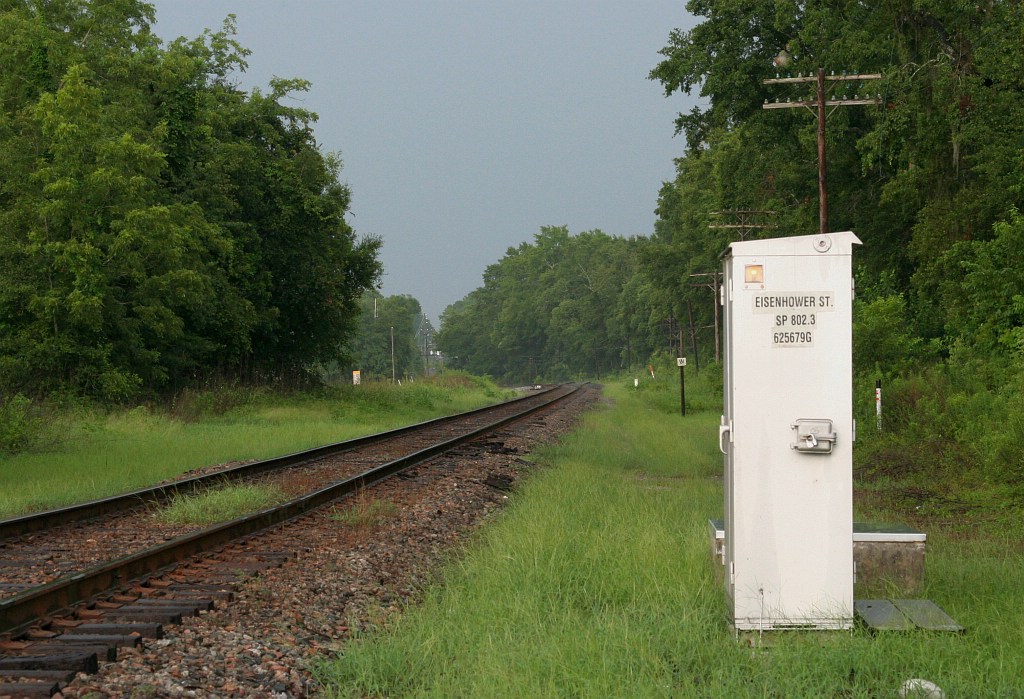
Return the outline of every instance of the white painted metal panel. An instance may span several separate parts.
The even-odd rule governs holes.
[[[852,246],[860,242],[851,232],[736,242],[724,256],[725,411],[720,439],[725,453],[726,587],[734,624],[738,629],[813,628],[849,628],[853,618],[852,493]]]

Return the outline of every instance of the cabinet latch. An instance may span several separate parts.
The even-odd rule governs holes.
[[[790,447],[800,452],[822,454],[829,454],[837,440],[837,436],[833,429],[833,422],[829,419],[797,419],[790,427],[796,431],[796,440]]]

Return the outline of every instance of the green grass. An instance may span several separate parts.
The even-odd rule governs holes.
[[[524,481],[501,518],[480,533],[475,545],[443,572],[444,585],[431,589],[423,602],[383,628],[353,640],[338,657],[323,661],[318,671],[331,697],[896,697],[903,681],[920,677],[938,683],[949,697],[1021,697],[1024,662],[1024,563],[1020,541],[982,530],[970,540],[930,530],[925,597],[934,600],[970,629],[964,636],[923,632],[873,636],[866,631],[771,634],[770,643],[752,649],[728,630],[723,592],[714,579],[706,519],[722,515],[721,458],[716,447],[718,412],[711,409],[681,417],[670,386],[633,390],[631,382],[608,387],[616,406],[591,413],[579,431],[539,456],[546,467]]]
[[[259,394],[219,409],[213,394],[192,395],[185,406],[179,403],[166,410],[142,408],[103,414],[95,412],[57,413],[49,419],[42,445],[15,455],[0,455],[0,517],[57,507],[148,486],[199,467],[233,461],[269,458],[478,407],[512,395],[488,384],[457,377],[400,386],[373,384],[322,391],[313,395],[276,396]]]
[[[187,495],[175,495],[168,504],[154,513],[154,519],[162,524],[177,525],[195,525],[210,524],[228,521],[262,510],[285,501],[285,495],[277,488],[263,484],[238,484]]]
[[[362,529],[371,527],[396,513],[398,509],[394,502],[370,498],[362,489],[358,494],[334,507],[330,517],[336,521],[356,529]]]

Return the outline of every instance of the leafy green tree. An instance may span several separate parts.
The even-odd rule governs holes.
[[[234,42],[230,18],[223,30],[192,41],[178,40],[165,49],[150,31],[153,7],[137,0],[54,0],[43,3],[8,2],[0,6],[0,54],[5,57],[0,93],[0,387],[32,393],[67,389],[114,400],[170,389],[211,373],[242,375],[299,372],[333,358],[355,327],[357,299],[379,276],[377,239],[358,240],[344,219],[351,195],[339,182],[340,159],[318,152],[312,132],[313,114],[279,104],[287,93],[308,87],[303,81],[274,80],[267,95],[239,91],[228,82],[231,71],[243,69],[246,51]]]
[[[380,275],[378,238],[358,239],[345,219],[352,193],[338,181],[342,163],[338,156],[318,152],[312,128],[318,116],[306,110],[282,106],[282,99],[310,88],[305,80],[272,79],[269,94],[239,92],[228,80],[234,70],[243,69],[248,52],[232,39],[234,24],[230,17],[223,30],[192,41],[178,40],[168,49],[180,80],[166,86],[169,123],[169,161],[168,186],[184,198],[201,202],[208,217],[233,234],[240,250],[235,282],[254,306],[257,320],[252,329],[251,345],[259,349],[245,353],[242,362],[272,373],[339,359],[338,348],[355,331],[358,300]]]
[[[411,375],[415,376],[423,372],[422,346],[416,341],[420,336],[424,318],[419,302],[411,296],[403,295],[385,297],[375,291],[368,291],[359,300],[360,315],[358,332],[348,342],[348,349],[352,356],[351,366],[368,378],[401,380]]]
[[[471,292],[461,300],[447,307],[441,317],[441,326],[438,338],[439,345],[446,358],[446,367],[460,368],[477,375],[501,376],[506,373],[504,366],[497,364],[495,358],[499,356],[489,333],[479,323],[488,318],[494,318],[487,309],[494,307],[494,290],[483,286]]]
[[[1024,357],[1024,281],[1018,272],[1024,262],[1024,217],[1014,209],[1008,221],[996,223],[994,239],[984,241],[966,241],[956,244],[945,257],[946,268],[959,268],[963,275],[950,275],[951,279],[943,285],[945,293],[944,304],[949,310],[947,334],[962,344],[973,348],[971,354],[982,357],[1007,353]]]
[[[596,230],[571,236],[565,227],[543,227],[532,242],[509,249],[502,260],[485,270],[484,285],[458,304],[449,307],[443,315],[439,343],[449,365],[515,382],[594,376],[647,361],[658,339],[653,309],[656,302],[644,280],[639,279],[638,262],[643,244],[640,240],[613,237]]]
[[[885,277],[902,297],[909,331],[925,340],[943,338],[947,324],[944,288],[961,282],[963,272],[944,254],[960,241],[991,238],[995,224],[1020,202],[1016,156],[1024,142],[1023,121],[1016,95],[1020,72],[1013,51],[1024,28],[1024,10],[1014,2],[967,6],[955,0],[869,4],[843,0],[786,5],[760,0],[693,0],[687,9],[705,20],[688,32],[674,31],[651,77],[663,83],[666,93],[699,91],[707,102],[676,122],[687,135],[688,150],[678,162],[678,179],[661,193],[654,247],[660,260],[708,261],[727,241],[709,242],[705,218],[708,211],[751,208],[776,211],[774,236],[814,232],[816,221],[816,118],[810,111],[761,109],[764,100],[810,98],[802,88],[763,84],[778,71],[809,74],[819,69],[882,73],[883,81],[869,84],[837,83],[837,94],[878,88],[883,105],[833,110],[827,120],[828,177],[832,230],[854,229],[866,245],[857,255],[870,285]],[[648,260],[651,280],[679,303],[686,295],[657,261]]]
[[[55,383],[114,399],[132,395],[143,384],[160,385],[180,361],[186,371],[195,367],[194,356],[210,344],[187,323],[215,306],[221,260],[231,255],[231,241],[204,220],[197,207],[166,200],[158,185],[163,162],[159,144],[161,126],[145,129],[147,114],[139,99],[116,77],[109,81],[84,62],[71,62],[54,92],[40,91],[19,110],[5,112],[19,126],[3,133],[4,206],[0,213],[6,234],[0,252],[6,280],[0,301],[8,330],[3,341],[4,377],[26,387]],[[123,27],[102,14],[83,31],[94,32],[93,41],[124,50],[137,43],[155,47],[155,38],[127,41]],[[114,61],[104,54],[92,55],[90,42],[77,58],[142,76],[148,72],[145,59]],[[104,43],[104,30],[114,33]]]

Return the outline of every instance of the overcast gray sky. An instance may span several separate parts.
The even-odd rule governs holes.
[[[680,95],[665,98],[660,84],[647,79],[672,29],[694,25],[681,0],[156,0],[157,34],[166,39],[198,36],[206,28],[219,29],[227,14],[237,15],[238,41],[253,52],[241,88],[265,87],[270,77],[301,77],[313,83],[300,105],[319,114],[316,135],[322,149],[340,153],[353,198],[349,221],[357,233],[382,237],[383,293],[414,295],[434,322],[445,308],[481,285],[484,268],[547,225],[567,225],[572,234],[594,229],[621,236],[651,234],[660,183],[674,178],[673,159],[683,154],[684,140],[673,136],[675,114],[691,109],[694,100]]]

